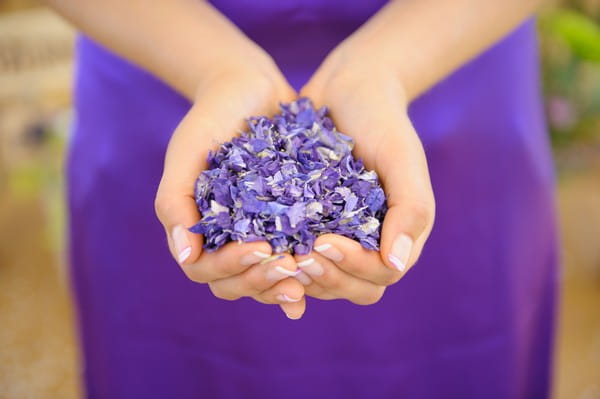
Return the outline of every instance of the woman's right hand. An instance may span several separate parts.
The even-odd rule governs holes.
[[[200,172],[207,167],[208,150],[217,150],[220,144],[231,139],[239,130],[244,129],[244,118],[257,115],[272,115],[277,111],[279,102],[288,102],[295,99],[296,95],[272,60],[262,52],[250,58],[239,58],[212,68],[212,76],[206,76],[198,87],[194,103],[171,137],[166,154],[164,170],[155,201],[156,214],[165,228],[171,253],[188,277],[195,282],[208,284],[213,294],[219,298],[233,300],[243,297],[250,297],[265,304],[279,304],[289,318],[296,319],[301,317],[305,310],[304,287],[298,280],[291,278],[298,270],[293,257],[288,254],[271,257],[271,246],[266,242],[241,243],[232,242],[212,253],[203,252],[203,237],[187,230],[201,219],[194,198],[194,186]]]

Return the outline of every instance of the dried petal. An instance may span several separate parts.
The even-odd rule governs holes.
[[[386,211],[385,196],[375,172],[366,170],[361,160],[356,160],[351,154],[354,144],[352,139],[336,130],[324,106],[316,111],[308,98],[302,98],[294,102],[281,105],[281,113],[270,119],[265,117],[252,117],[247,120],[249,130],[221,145],[217,152],[208,152],[208,168],[199,175],[195,188],[195,197],[202,219],[190,231],[205,235],[205,249],[212,252],[231,240],[251,242],[266,239],[276,252],[288,251],[299,254],[306,254],[310,252],[318,235],[329,233],[341,234],[359,241],[367,249],[377,250],[382,221]]]

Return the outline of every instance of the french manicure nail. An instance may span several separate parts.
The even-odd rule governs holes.
[[[297,270],[293,271],[286,269],[280,266],[275,266],[274,270],[275,270],[280,273],[288,276],[293,277],[300,273],[301,271],[302,270]]]
[[[297,266],[302,267],[308,266],[314,262],[314,258],[309,258],[305,260],[297,263]]]
[[[276,296],[276,299],[280,301],[285,302],[291,303],[298,302],[302,299],[300,298],[298,299],[289,297],[285,294],[280,294]]]
[[[388,257],[389,260],[399,271],[404,272],[406,269],[407,265],[410,255],[413,243],[411,238],[405,234],[400,234],[393,243],[391,251]]]
[[[300,270],[292,271],[284,268],[280,266],[276,266],[273,268],[268,270],[266,276],[267,280],[272,281],[278,281],[283,279],[287,277],[294,277],[302,271]]]
[[[332,247],[332,245],[327,243],[326,244],[318,245],[320,246],[315,246],[314,249],[319,252],[322,252],[327,250]]]
[[[282,307],[282,310],[288,319],[292,320],[296,320],[298,318],[295,318],[291,317]]]
[[[312,276],[319,276],[323,275],[324,271],[324,270],[321,264],[315,261],[314,258],[310,258],[298,263],[297,262],[297,266],[301,268],[304,272]]]
[[[247,266],[258,263],[265,259],[267,259],[272,255],[259,251],[254,251],[243,256],[240,260],[240,264],[243,266]]]
[[[181,264],[191,255],[192,249],[189,242],[185,228],[181,225],[176,225],[172,231],[172,238],[174,247],[177,254],[178,263]]]
[[[344,257],[342,253],[335,247],[328,243],[317,246],[313,248],[315,249],[315,250],[323,255],[328,258],[335,262],[339,262],[339,261],[343,260]]]
[[[178,258],[178,262],[179,264],[183,264],[191,254],[192,249],[191,247],[187,247],[179,253]]]

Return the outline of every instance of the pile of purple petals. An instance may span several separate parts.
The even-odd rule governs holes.
[[[268,240],[276,254],[287,251],[297,254],[306,254],[310,252],[317,236],[327,233],[334,233],[357,240],[367,249],[378,250],[382,219],[387,209],[385,195],[375,172],[366,170],[361,160],[355,160],[351,152],[354,144],[351,138],[337,131],[327,113],[326,107],[315,110],[309,98],[302,98],[294,102],[280,105],[281,113],[272,118],[254,117],[248,119],[249,130],[225,143],[214,153],[208,153],[208,167],[198,178],[195,189],[195,199],[203,219],[189,230],[204,235],[206,251],[212,252],[230,241],[251,241]]]

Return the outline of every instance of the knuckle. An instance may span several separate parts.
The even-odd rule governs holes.
[[[357,298],[355,303],[362,305],[372,305],[380,301],[385,291],[385,287],[381,286],[377,286],[377,288],[371,289],[366,292],[358,298]]]
[[[339,277],[332,275],[328,273],[326,273],[321,276],[321,280],[318,282],[322,285],[325,286],[330,290],[337,291],[342,289],[343,287],[341,279]]]
[[[211,291],[214,296],[220,299],[227,300],[235,300],[240,298],[240,297],[234,294],[223,289],[222,288],[219,284],[212,284],[208,283],[209,287]]]
[[[165,221],[170,207],[170,202],[166,196],[159,191],[156,196],[154,202],[154,206],[155,212],[160,221]]]
[[[225,295],[217,284],[211,284],[209,283],[208,285],[211,292],[215,297],[220,299],[224,299]]]
[[[251,270],[243,274],[242,279],[242,285],[241,289],[247,291],[256,292],[261,291],[265,284],[265,279],[263,275],[259,273],[254,270]]]
[[[390,273],[384,277],[382,282],[384,286],[389,286],[394,284],[398,282],[402,276],[399,272],[394,272],[390,271]]]
[[[410,207],[410,211],[416,221],[416,225],[423,229],[425,229],[433,220],[433,211],[434,207],[428,202],[423,201],[413,202]]]
[[[232,275],[238,274],[239,271],[237,266],[232,262],[223,262],[218,265],[218,269],[221,275],[225,277],[234,276]]]
[[[192,282],[199,283],[203,284],[208,282],[208,280],[201,275],[197,273],[195,273],[191,270],[184,270],[184,272],[188,279],[192,281]]]
[[[257,295],[249,296],[257,302],[264,304],[277,304],[278,302],[269,297],[270,298],[268,298],[261,294]]]
[[[322,287],[315,284],[312,284],[306,287],[305,288],[305,296],[311,296],[320,299],[325,299],[321,297],[325,292],[325,291]]]
[[[367,268],[364,263],[354,261],[350,260],[352,261],[345,262],[343,266],[344,266],[345,271],[351,274],[358,276],[363,276],[368,275],[368,271],[372,269],[367,269]]]

